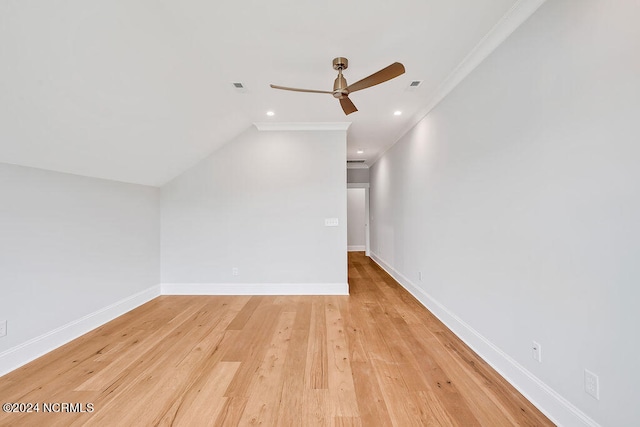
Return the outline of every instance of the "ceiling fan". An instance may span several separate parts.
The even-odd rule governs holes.
[[[350,114],[358,110],[348,96],[350,93],[364,89],[384,82],[392,79],[404,73],[406,68],[400,63],[396,62],[348,86],[346,80],[342,74],[342,71],[348,68],[348,60],[343,57],[333,58],[333,68],[338,71],[338,75],[334,82],[333,91],[310,90],[280,86],[271,84],[272,88],[277,89],[301,92],[332,94],[335,98],[339,99],[341,107],[346,115]]]

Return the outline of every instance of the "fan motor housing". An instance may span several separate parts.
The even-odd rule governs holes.
[[[347,84],[346,80],[341,74],[335,79],[333,89],[333,96],[340,99],[344,96],[348,95],[348,91],[346,90]]]

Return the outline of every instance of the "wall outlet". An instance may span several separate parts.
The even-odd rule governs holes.
[[[541,348],[540,344],[534,341],[532,343],[532,358],[540,363],[542,362],[541,353]]]
[[[0,337],[3,337],[7,335],[7,322],[6,320],[2,320],[1,322],[0,320]]]
[[[238,276],[239,274],[239,269],[237,267],[233,267],[232,270],[232,275],[234,276]]]
[[[584,371],[584,378],[585,392],[597,400],[599,400],[599,379],[597,375],[590,371],[586,369]]]

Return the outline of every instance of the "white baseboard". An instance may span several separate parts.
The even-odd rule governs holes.
[[[162,295],[349,295],[349,290],[348,283],[163,283],[161,286]]]
[[[18,368],[39,357],[63,345],[133,309],[155,298],[160,295],[160,286],[156,285],[151,287],[101,309],[18,345],[0,353],[0,376]]]
[[[365,245],[351,245],[353,246],[348,246],[348,250],[349,252],[356,251],[365,251],[366,248]]]
[[[385,262],[372,252],[371,257],[379,266],[389,274],[419,301],[464,342],[553,422],[559,426],[577,426],[600,427],[600,425],[572,404],[543,382],[508,355],[435,299]]]

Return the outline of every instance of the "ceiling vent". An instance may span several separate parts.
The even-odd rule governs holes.
[[[366,160],[347,160],[347,164],[360,164],[365,163]]]
[[[409,85],[406,90],[409,91],[415,91],[421,85],[423,81],[419,80],[413,80]]]
[[[240,82],[233,82],[232,84],[236,91],[239,92],[244,93],[246,92],[246,88],[244,84]]]

